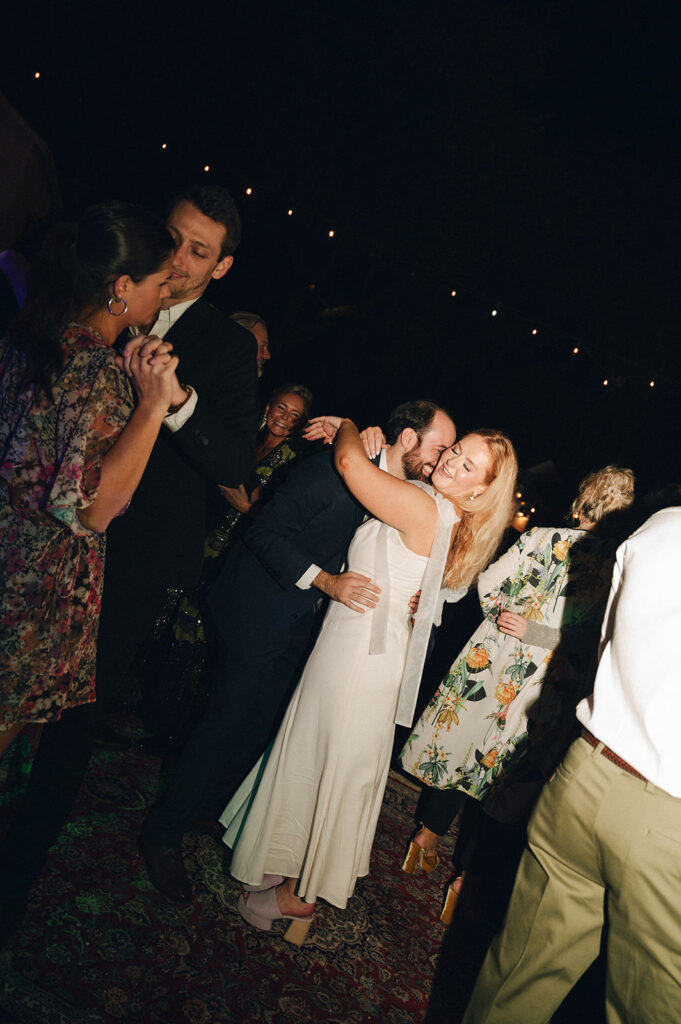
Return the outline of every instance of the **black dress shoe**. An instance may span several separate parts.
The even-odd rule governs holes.
[[[180,850],[151,842],[142,834],[139,840],[139,850],[145,862],[150,880],[157,889],[171,900],[181,903],[192,903],[193,894]]]

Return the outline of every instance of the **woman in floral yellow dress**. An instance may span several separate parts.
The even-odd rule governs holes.
[[[404,768],[431,788],[460,792],[447,802],[444,829],[440,812],[428,814],[428,790],[420,802],[422,828],[415,838],[404,870],[413,871],[414,854],[422,851],[421,864],[427,871],[436,861],[437,834],[443,834],[468,795],[481,802],[500,790],[503,773],[522,756],[528,745],[528,719],[532,719],[531,744],[535,764],[549,765],[571,723],[573,709],[591,680],[587,665],[595,652],[602,611],[607,597],[616,543],[604,528],[606,518],[632,504],[634,483],[632,471],[609,466],[584,478],[571,508],[578,527],[534,528],[523,534],[509,550],[478,577],[478,593],[485,618],[452,665],[409,738],[401,755]],[[552,685],[542,692],[547,675]]]

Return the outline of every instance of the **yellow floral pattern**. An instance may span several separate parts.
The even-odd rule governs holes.
[[[563,653],[562,646],[570,646],[571,637],[577,637],[584,648],[595,650],[600,620],[607,595],[616,545],[574,528],[552,529],[536,528],[526,533],[479,577],[478,589],[484,620],[457,657],[406,743],[402,756],[405,769],[430,786],[461,789],[480,800],[485,799],[500,774],[520,755],[527,745],[528,713],[538,700],[546,674],[559,675],[566,692],[585,683],[576,658]],[[509,607],[532,623],[552,630],[560,629],[561,643],[557,655],[541,642],[526,643],[501,632],[495,623],[500,612]],[[565,701],[557,709],[547,714],[565,714]]]

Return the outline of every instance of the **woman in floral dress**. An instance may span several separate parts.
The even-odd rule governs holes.
[[[26,304],[0,345],[0,584],[2,599],[0,623],[0,755],[25,723],[57,720],[65,708],[95,700],[95,657],[105,545],[104,532],[111,519],[124,511],[140,478],[165,415],[188,398],[174,374],[178,360],[170,356],[168,344],[142,336],[126,347],[124,360],[111,347],[123,329],[152,321],[166,294],[174,242],[162,223],[154,216],[131,204],[111,203],[89,209],[77,225],[63,225],[54,232],[33,271]],[[138,396],[135,408],[129,377]]]
[[[516,765],[528,746],[528,719],[533,719],[530,740],[533,764],[549,772],[573,723],[573,709],[593,680],[587,666],[595,654],[598,631],[609,586],[617,540],[607,535],[604,520],[633,503],[634,479],[631,471],[609,466],[583,479],[571,511],[579,526],[563,528],[534,528],[523,534],[509,550],[478,577],[478,593],[485,618],[452,665],[409,738],[401,755],[404,768],[427,786],[449,791],[444,817],[435,791],[426,790],[418,805],[423,826],[412,842],[424,853],[420,860],[427,871],[436,861],[437,834],[443,834],[468,796],[482,803],[494,792],[497,803],[511,765]],[[547,677],[551,683],[542,693],[542,685]]]

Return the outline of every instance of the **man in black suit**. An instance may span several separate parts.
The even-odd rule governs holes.
[[[309,650],[319,604],[325,595],[359,612],[374,606],[381,592],[366,577],[354,572],[341,572],[349,542],[365,513],[341,481],[329,452],[323,452],[294,467],[246,533],[233,546],[209,602],[219,633],[219,652],[213,673],[210,704],[182,753],[168,790],[147,819],[140,842],[152,882],[171,899],[184,902],[193,898],[180,853],[181,836],[198,816],[219,813],[264,749],[277,728]],[[455,425],[447,414],[431,402],[407,402],[392,413],[385,431],[389,444],[380,457],[380,467],[400,478],[428,479],[441,452],[455,442]]]
[[[109,528],[97,662],[97,703],[67,710],[60,721],[44,727],[25,798],[12,828],[0,849],[0,897],[4,902],[4,931],[21,915],[27,892],[71,810],[89,761],[95,730],[157,616],[167,586],[192,587],[199,582],[210,495],[219,483],[237,487],[252,472],[257,412],[256,346],[252,335],[210,305],[203,295],[209,283],[228,272],[240,237],[240,217],[230,193],[218,186],[205,186],[183,192],[172,202],[167,224],[177,243],[170,282],[170,295],[151,332],[168,339],[180,359],[179,373],[187,396],[181,405],[170,409],[130,509]],[[131,358],[139,342],[133,339],[124,348],[124,361]]]
[[[102,621],[100,626],[97,686],[98,702],[112,695],[126,674],[132,658],[154,624],[168,586],[191,589],[199,584],[211,501],[217,498],[217,483],[237,487],[252,473],[258,412],[256,346],[252,334],[210,305],[203,294],[211,280],[223,277],[232,265],[234,251],[240,239],[240,217],[230,194],[218,186],[206,186],[181,193],[173,202],[166,222],[177,243],[170,283],[171,296],[150,332],[170,342],[181,363],[177,372],[188,387],[188,399],[166,422],[129,510],[109,527]]]

